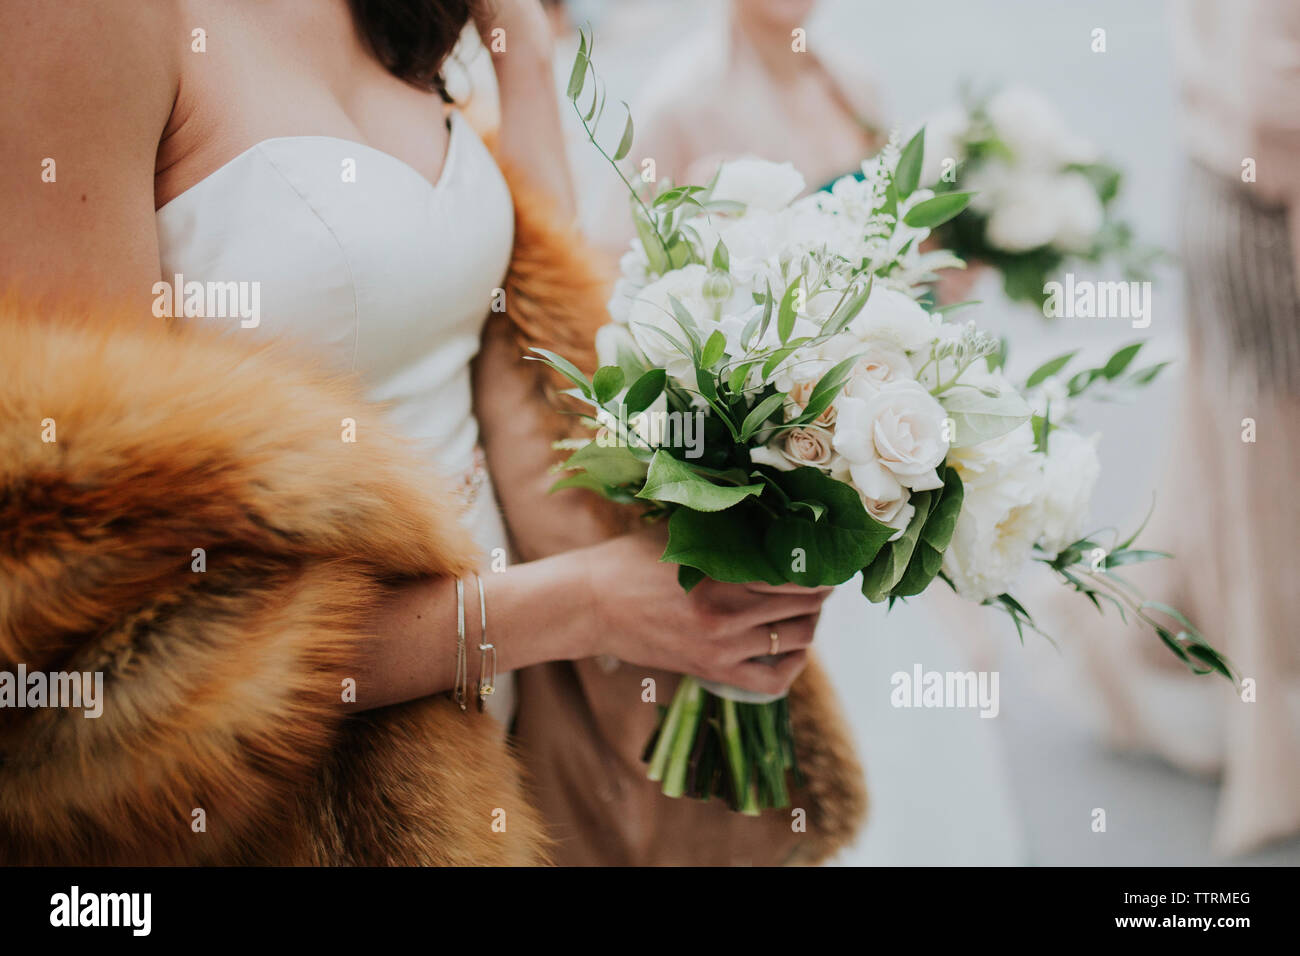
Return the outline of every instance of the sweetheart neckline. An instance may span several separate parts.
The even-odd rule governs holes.
[[[458,136],[458,129],[464,121],[459,112],[453,110],[448,114],[449,134],[442,165],[437,181],[432,181],[412,165],[391,153],[357,140],[325,134],[306,134],[272,137],[258,141],[219,166],[155,210],[155,215],[159,215],[185,197],[195,192],[217,176],[262,148],[272,143],[318,140],[331,141],[359,148],[389,160],[419,179],[435,196],[447,181],[454,164],[457,140],[464,137],[463,132]]]

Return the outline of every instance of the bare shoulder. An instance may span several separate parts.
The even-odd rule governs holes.
[[[5,29],[0,32],[0,118],[7,123],[17,119],[40,119],[43,110],[58,109],[65,124],[107,105],[118,120],[139,112],[156,117],[163,106],[169,112],[178,73],[182,4],[168,0],[145,2],[103,2],[99,0],[60,0],[56,4],[37,0],[0,0]]]
[[[57,291],[80,289],[89,295],[136,298],[158,268],[153,196],[155,156],[176,96],[179,62],[188,37],[179,0],[0,0],[0,175],[0,220],[12,227],[0,235],[0,283]]]

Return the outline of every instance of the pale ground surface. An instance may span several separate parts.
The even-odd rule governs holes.
[[[844,700],[866,767],[873,800],[872,819],[861,840],[839,861],[846,864],[1202,864],[1217,862],[1207,847],[1217,787],[1152,759],[1109,753],[1094,730],[1077,715],[1085,694],[1060,678],[1068,662],[1032,634],[1022,649],[1008,623],[996,613],[972,608],[959,629],[951,616],[921,602],[884,614],[847,587],[829,601],[818,643]],[[824,39],[852,43],[879,79],[889,115],[902,123],[951,103],[961,81],[1028,83],[1048,94],[1127,174],[1123,209],[1147,241],[1175,248],[1180,168],[1168,32],[1161,4],[1098,0],[1074,8],[1035,0],[934,0],[912,3],[827,0],[808,30],[810,47]],[[1011,370],[1025,373],[1050,356],[1078,346],[1097,358],[1136,338],[1149,338],[1153,359],[1179,357],[1181,304],[1179,276],[1172,268],[1157,288],[1153,326],[1141,333],[1115,320],[1064,320],[1051,328],[1032,312],[1017,312],[999,300],[995,282],[976,293],[986,304],[968,315],[1019,343]],[[1100,449],[1104,471],[1095,499],[1094,522],[1127,525],[1144,511],[1160,469],[1177,382],[1173,377],[1147,392],[1139,409],[1109,406],[1088,414],[1084,424],[1105,434]],[[577,22],[589,21],[597,28],[597,63],[608,83],[610,99],[636,100],[640,85],[669,38],[700,22],[717,4],[692,0],[589,0],[572,4]],[[1001,714],[982,720],[975,711],[896,709],[889,704],[890,676],[920,663],[925,670],[999,669]],[[572,158],[582,184],[610,174],[591,150],[574,141]],[[1300,864],[1300,841],[1293,841],[1237,862]],[[1091,54],[1088,41],[1095,26],[1107,29],[1108,53]],[[1108,833],[1091,832],[1091,807],[1107,807]],[[560,53],[565,75],[572,48]],[[921,71],[909,63],[925,51]]]

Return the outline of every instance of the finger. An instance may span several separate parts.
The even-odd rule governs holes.
[[[773,624],[786,620],[819,614],[826,596],[818,591],[802,594],[766,595],[761,602],[736,610],[736,621],[746,630],[753,628],[763,628],[770,629]]]
[[[783,655],[774,663],[768,663],[747,661],[737,665],[729,670],[722,679],[728,684],[759,693],[770,694],[784,693],[807,664],[807,650],[798,650]]]
[[[739,643],[745,659],[768,656],[774,653],[778,655],[797,650],[805,649],[813,644],[818,615],[811,614],[782,620],[755,628],[745,634]],[[771,637],[774,632],[777,637],[775,653]]]
[[[771,594],[805,594],[816,593],[825,595],[834,590],[834,586],[826,586],[808,587],[798,584],[788,583],[777,585],[773,585],[760,582],[753,582],[742,585],[745,589],[758,593]]]

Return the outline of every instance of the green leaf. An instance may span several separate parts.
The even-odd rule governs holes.
[[[679,326],[687,336],[692,348],[691,356],[698,362],[702,346],[699,334],[699,328],[694,318],[686,307],[673,295],[668,296],[673,317]]]
[[[585,32],[580,31],[580,44],[571,71],[566,90],[567,99],[576,100],[581,93],[584,86],[589,60],[587,41]]]
[[[902,219],[905,225],[917,228],[934,228],[950,220],[962,212],[969,203],[974,194],[970,192],[947,192],[924,201],[911,208]]]
[[[1103,564],[1106,569],[1156,560],[1169,559],[1174,556],[1166,552],[1151,550],[1123,550],[1107,554]]]
[[[679,565],[678,570],[678,582],[685,592],[689,593],[695,586],[707,577],[704,572],[696,568],[685,565]]]
[[[536,353],[542,358],[537,358],[533,356],[525,356],[526,359],[534,361],[542,361],[563,375],[579,387],[584,395],[592,397],[592,388],[586,377],[578,367],[568,360],[553,352],[542,348],[533,347],[529,350]]]
[[[683,508],[675,510],[668,523],[669,541],[660,560],[694,568],[706,576],[718,581],[737,583],[764,582],[771,584],[785,583],[786,579],[768,560],[764,554],[759,529],[756,523],[726,512],[710,513]]]
[[[1139,370],[1133,373],[1129,380],[1135,385],[1146,385],[1151,383],[1158,376],[1160,372],[1170,364],[1167,360]]]
[[[801,277],[796,277],[789,285],[782,298],[778,314],[778,322],[777,326],[779,339],[782,344],[787,344],[793,330],[796,317],[796,312],[794,306],[794,300],[800,284]]]
[[[906,571],[892,591],[892,596],[905,597],[922,593],[941,570],[943,557],[952,539],[964,498],[964,489],[956,469],[945,468],[944,487],[935,493],[939,500],[930,502],[930,511]]]
[[[873,560],[894,530],[874,520],[866,511],[856,490],[808,466],[786,472],[773,472],[771,477],[791,500],[820,502],[826,509],[820,520],[812,521],[801,515],[787,514],[772,521],[764,536],[764,550],[770,563],[781,572],[786,580],[806,586],[834,585],[847,581]]]
[[[1032,388],[1061,371],[1078,353],[1077,349],[1051,359],[1040,366],[1030,375],[1025,384],[1025,388]]]
[[[918,185],[923,164],[925,131],[923,126],[909,141],[901,152],[894,176],[894,182],[900,199],[905,199],[915,191]]]
[[[587,474],[603,483],[613,485],[640,483],[647,475],[647,464],[636,457],[629,447],[623,444],[601,445],[595,440],[577,450],[562,466],[570,470],[581,469]]]
[[[880,603],[887,599],[906,571],[928,515],[933,495],[928,491],[912,494],[909,501],[916,509],[912,519],[901,537],[885,545],[870,564],[863,570],[862,593],[871,603]]]
[[[809,397],[807,405],[796,421],[803,423],[815,421],[830,405],[849,379],[851,370],[861,355],[854,354],[838,363],[821,376]]]
[[[624,130],[618,146],[611,158],[616,162],[620,161],[626,157],[630,151],[632,145],[634,132],[634,127],[631,113],[626,102],[623,102],[624,108],[628,110]]]
[[[762,376],[765,380],[770,378],[776,367],[803,345],[811,340],[807,337],[800,337],[789,342],[785,345],[773,351],[764,362],[762,370]]]
[[[951,445],[955,447],[969,447],[1004,435],[1030,419],[1032,412],[1021,396],[1013,392],[1005,392],[995,396],[989,396],[973,388],[958,388],[944,394],[941,403],[954,424]]]
[[[655,368],[647,371],[637,379],[629,389],[624,399],[624,404],[627,408],[629,415],[634,415],[643,411],[651,405],[664,390],[666,383],[666,370],[659,368]]]
[[[623,388],[625,377],[622,369],[616,366],[605,366],[598,369],[592,379],[592,384],[595,398],[598,403],[604,404],[610,401]]]
[[[1139,342],[1120,349],[1110,357],[1103,368],[1101,374],[1108,380],[1112,380],[1124,372],[1133,360],[1145,343]]]
[[[729,253],[724,243],[719,239],[713,251],[712,258],[713,269],[726,273],[729,272]]]
[[[724,486],[713,484],[685,463],[663,450],[657,450],[652,458],[644,485],[637,495],[640,499],[679,504],[695,511],[715,512],[730,508],[751,495],[760,495],[764,488],[762,483],[739,486]]]
[[[743,390],[750,371],[757,364],[757,360],[752,360],[740,364],[733,368],[729,376],[728,383],[728,388],[732,394],[740,394]]]
[[[721,331],[715,329],[703,346],[700,362],[701,369],[711,369],[722,357],[726,347],[726,339]]]
[[[841,301],[823,327],[821,336],[831,336],[843,331],[860,312],[865,305],[869,298],[873,287],[874,276],[870,276],[863,286]]]
[[[779,407],[784,403],[786,396],[781,393],[773,393],[754,406],[746,416],[742,423],[739,435],[742,443],[747,442]]]

